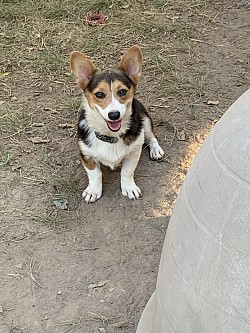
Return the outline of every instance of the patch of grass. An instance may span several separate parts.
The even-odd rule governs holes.
[[[161,71],[170,75],[171,77],[177,79],[175,80],[179,80],[179,76],[177,72],[176,68],[172,61],[168,58],[161,55],[157,55],[152,58],[153,62],[157,68]]]
[[[192,53],[192,48],[189,42],[187,41],[183,41],[183,42],[176,46],[176,51],[179,53],[188,54],[190,58]]]
[[[83,322],[81,318],[75,318],[73,319],[60,322],[57,324],[54,325],[57,326],[67,326],[69,327],[66,332],[70,332],[73,328],[81,328],[83,326]]]
[[[85,0],[84,8],[89,11],[92,11],[99,12],[102,10],[108,10],[108,9],[113,7],[115,3],[118,3],[118,1],[112,0],[87,0],[86,2]]]
[[[62,324],[70,326],[74,328],[77,327],[81,327],[83,323],[81,319],[80,318],[76,318],[68,321],[63,322]]]
[[[79,186],[79,184],[73,179],[64,175],[60,174],[54,174],[49,177],[48,182],[51,186],[53,186],[58,193],[65,193],[70,194],[75,196],[76,194],[78,195],[80,191]]]
[[[170,1],[162,0],[153,0],[153,4],[157,9],[169,11],[173,10],[178,12],[182,11],[187,12],[185,11],[203,8],[206,8],[209,3],[213,0],[168,0]]]
[[[101,322],[104,324],[109,324],[113,319],[114,318],[110,318],[100,313],[89,312],[90,320]]]
[[[40,150],[40,155],[41,161],[54,170],[55,169],[55,165],[49,153],[48,152],[47,146],[45,145],[41,145]]]
[[[68,66],[68,58],[63,55],[60,51],[60,49],[54,50],[44,49],[37,53],[35,58],[34,71],[35,72],[39,74],[43,74],[46,75],[64,71],[66,67],[66,63]]]
[[[60,223],[57,218],[57,211],[50,213],[40,213],[36,215],[35,215],[34,219],[35,221],[46,225],[50,228],[55,229],[58,225]]]
[[[66,17],[69,15],[68,7],[70,7],[66,4],[70,2],[66,1],[53,1],[49,0],[40,2],[32,1],[34,0],[6,1],[1,0],[0,3],[0,19],[3,19],[7,21],[16,20],[16,21],[24,18],[25,16],[29,20],[32,14],[38,17],[50,18],[52,19]]]
[[[8,152],[1,152],[0,155],[0,165],[2,165],[6,166],[10,165],[10,163],[12,159],[12,155]]]
[[[44,18],[49,19],[63,19],[71,18],[72,16],[72,12],[69,7],[65,1],[57,1],[51,2],[51,5],[49,2],[43,1],[44,2],[40,2],[40,6],[43,5],[43,14]]]
[[[85,47],[83,51],[86,53],[95,54],[102,53],[110,47],[111,37],[108,35],[104,35],[106,36],[101,36],[97,37],[97,40],[90,40]]]
[[[60,19],[69,20],[75,20],[79,17],[79,13],[83,17],[85,13],[89,11],[93,11],[97,12],[102,11],[106,11],[113,7],[119,1],[107,0],[87,0],[83,2],[78,0],[74,1],[61,0],[47,0],[39,2],[32,0],[24,0],[16,1],[18,0],[8,1],[0,0],[0,19],[7,21],[18,21],[24,19],[29,20],[35,16],[42,19],[53,20],[62,20]]]
[[[103,314],[96,312],[89,312],[89,317],[88,319],[92,321],[96,321],[100,322],[105,325],[112,324],[112,326],[119,329],[124,328],[130,325],[130,323],[127,319],[123,319],[119,316],[121,315],[109,317]]]
[[[82,98],[82,94],[80,89],[79,88],[79,93],[81,93],[77,96],[70,96],[67,94],[63,94],[57,102],[64,105],[62,106],[72,114],[77,114],[81,104]],[[75,120],[75,123],[77,123],[77,117]],[[72,81],[74,80],[72,76]]]
[[[195,83],[197,93],[200,97],[201,96],[204,94],[205,87],[204,89],[205,82],[209,74],[209,69],[206,67],[200,67],[198,70]]]
[[[197,119],[197,115],[195,107],[192,105],[189,107],[188,113],[189,117],[190,120],[194,120]]]
[[[20,131],[25,128],[28,124],[27,114],[23,117],[20,112],[14,110],[10,108],[9,107],[5,102],[3,105],[0,105],[0,135],[6,135],[14,133]]]

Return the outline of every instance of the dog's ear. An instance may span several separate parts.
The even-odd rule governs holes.
[[[83,54],[82,53],[77,51],[73,51],[71,54],[70,61],[70,65],[74,75],[76,83],[84,90],[88,85],[94,74],[96,70],[96,68],[94,64]]]
[[[142,53],[140,47],[136,45],[135,45],[130,48],[127,51],[123,56],[120,62],[119,67],[132,81],[135,85],[137,85],[142,69]]]

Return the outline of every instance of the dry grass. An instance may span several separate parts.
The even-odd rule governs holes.
[[[100,322],[101,323],[105,325],[111,324],[114,327],[119,329],[124,328],[125,328],[131,324],[128,319],[121,318],[121,315],[109,317],[101,313],[93,312],[89,312],[89,316],[87,319],[87,320]]]
[[[5,70],[16,66],[30,75],[35,74],[41,74],[54,77],[59,73],[61,80],[68,82],[68,77],[63,74],[68,71],[68,61],[69,53],[75,49],[83,50],[90,56],[94,58],[100,67],[107,62],[111,63],[118,60],[121,53],[125,48],[135,43],[141,44],[144,51],[146,62],[153,72],[158,68],[154,60],[157,55],[164,63],[169,62],[169,56],[178,56],[178,53],[189,55],[192,50],[191,38],[198,38],[203,26],[205,26],[209,18],[209,12],[206,11],[207,1],[153,1],[128,1],[125,6],[121,1],[100,0],[87,1],[83,4],[77,1],[45,1],[40,4],[30,0],[23,0],[10,3],[2,3],[0,11],[0,17],[4,22],[0,36],[1,46],[1,59]],[[88,11],[103,11],[108,17],[105,25],[93,27],[86,25],[85,16]],[[195,15],[199,10],[199,16]],[[176,53],[176,49],[180,50]]]

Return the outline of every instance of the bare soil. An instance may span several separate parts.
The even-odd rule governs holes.
[[[65,2],[62,8],[57,1],[46,1],[38,8],[29,0],[18,2],[0,1],[1,30],[0,35],[0,270],[0,333],[88,333],[92,332],[123,333],[134,332],[143,309],[155,287],[162,245],[176,197],[194,156],[210,130],[233,102],[250,86],[250,51],[249,1],[128,1],[103,1],[104,7],[98,9],[109,17],[103,26],[88,26],[84,18],[88,8],[80,7],[77,1]],[[154,162],[149,159],[148,150],[144,148],[135,178],[144,195],[139,200],[131,201],[121,195],[119,171],[104,170],[104,190],[102,198],[94,204],[87,204],[80,198],[88,179],[80,163],[76,141],[77,112],[82,93],[74,83],[68,65],[69,53],[75,49],[85,52],[101,68],[116,66],[122,53],[132,44],[140,44],[144,54],[144,70],[137,96],[147,107],[153,119],[160,143],[166,154],[162,162]],[[67,207],[55,207],[59,200]]]

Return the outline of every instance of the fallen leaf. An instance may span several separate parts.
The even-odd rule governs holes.
[[[23,263],[18,263],[20,264],[16,265],[17,268],[22,269],[24,265]]]
[[[98,328],[98,331],[101,333],[106,333],[106,332],[105,328]]]
[[[67,199],[61,198],[55,197],[57,198],[53,198],[52,201],[52,203],[58,208],[63,209],[61,210],[66,210],[68,207],[68,203]]]
[[[104,280],[106,281],[101,281],[96,283],[90,284],[88,287],[88,289],[92,289],[99,288],[103,287],[109,280]]]
[[[39,144],[48,143],[51,141],[48,139],[44,139],[40,137],[32,137],[34,138],[30,138],[29,141],[30,141],[34,144]]]
[[[214,106],[219,105],[219,101],[217,100],[208,100],[207,103],[207,105],[216,105]]]
[[[0,73],[0,79],[3,78],[7,77],[10,73],[8,72],[3,72],[5,73]]]
[[[185,131],[183,130],[182,130],[178,132],[177,135],[178,140],[183,141],[187,140],[186,139]]]

